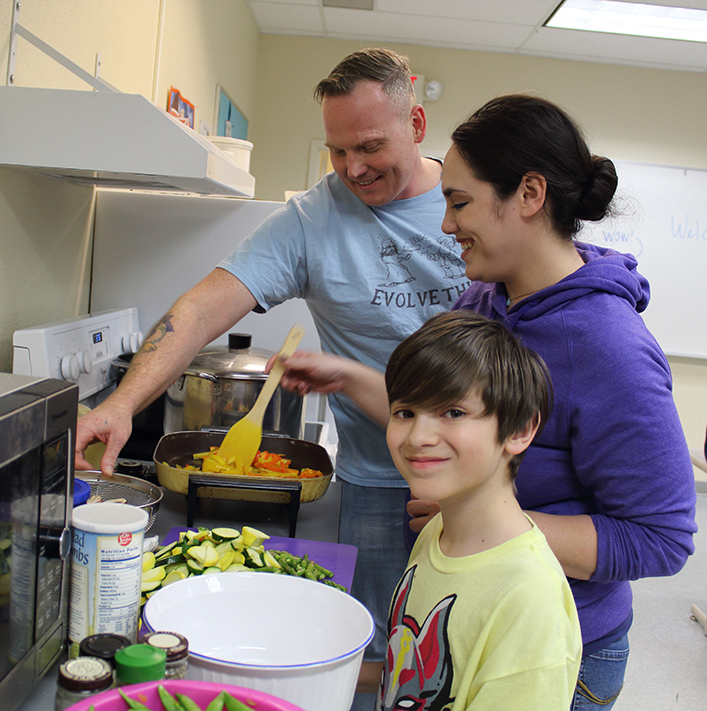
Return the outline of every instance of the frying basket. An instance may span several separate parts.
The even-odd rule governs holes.
[[[145,532],[149,530],[153,524],[164,494],[160,488],[144,480],[131,476],[114,473],[110,478],[106,476],[100,471],[90,471],[76,470],[75,477],[89,484],[91,491],[90,497],[98,496],[103,502],[115,499],[125,499],[126,503],[145,510],[149,517]]]

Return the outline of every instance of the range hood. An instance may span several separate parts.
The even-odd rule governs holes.
[[[254,194],[255,179],[206,138],[181,123],[141,95],[104,91],[83,91],[5,86],[0,88],[0,166],[102,187],[184,192],[251,198]]]

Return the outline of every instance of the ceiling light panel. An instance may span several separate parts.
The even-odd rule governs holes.
[[[697,42],[707,42],[707,11],[680,7],[605,0],[566,0],[546,23],[546,27],[658,38]]]

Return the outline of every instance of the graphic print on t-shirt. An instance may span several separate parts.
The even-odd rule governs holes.
[[[446,235],[439,237],[435,243],[419,234],[412,238],[411,243],[414,250],[425,256],[428,260],[439,263],[443,273],[441,278],[448,279],[464,278],[465,273],[465,266],[458,253],[458,248],[454,239]],[[413,249],[400,242],[391,235],[381,235],[380,258],[386,269],[385,281],[376,285],[385,289],[407,283],[416,280],[405,264],[410,258],[413,253]]]
[[[437,239],[437,244],[432,245],[428,242],[424,244],[425,240],[422,235],[416,235],[411,241],[414,247],[430,261],[439,262],[443,272],[443,278],[448,279],[455,279],[465,277],[465,265],[459,254],[459,247],[455,239],[447,235],[443,235]]]
[[[428,615],[421,627],[416,619],[405,613],[416,566],[412,566],[405,574],[398,585],[391,605],[388,622],[388,645],[378,706],[379,711],[391,711],[403,709],[414,709],[418,711],[442,711],[450,706],[453,701],[450,697],[453,675],[453,667],[448,636],[449,617],[457,595],[450,595],[439,602]]]
[[[404,264],[405,261],[409,260],[412,254],[412,250],[406,247],[400,248],[392,238],[384,238],[382,244],[380,253],[381,259],[387,270],[385,281],[377,285],[380,287],[391,287],[406,283],[414,280],[413,276]]]
[[[433,239],[420,234],[414,235],[409,244],[390,233],[379,234],[380,248],[379,255],[384,268],[384,280],[377,284],[370,303],[377,306],[391,306],[401,309],[442,305],[450,308],[470,284],[469,280],[458,281],[465,278],[465,266],[458,253],[458,247],[454,239],[445,235]],[[430,262],[438,264],[440,268],[438,285],[431,288],[421,288],[415,284],[419,279],[415,274],[415,266],[420,267],[420,255]],[[417,262],[412,258],[414,254],[417,258]],[[448,284],[451,279],[454,283]]]

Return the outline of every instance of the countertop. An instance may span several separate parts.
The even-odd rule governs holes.
[[[276,504],[199,498],[193,525],[207,527],[229,526],[237,528],[247,525],[257,528],[270,535],[288,537],[289,523],[285,505]],[[301,505],[297,521],[296,538],[337,543],[340,501],[340,483],[333,481],[322,499]],[[158,536],[161,542],[173,527],[186,526],[186,497],[163,489],[164,497],[152,527],[146,534],[147,538]],[[17,711],[54,711],[54,699],[59,665],[67,657],[63,656],[48,672],[38,685],[17,709]]]

